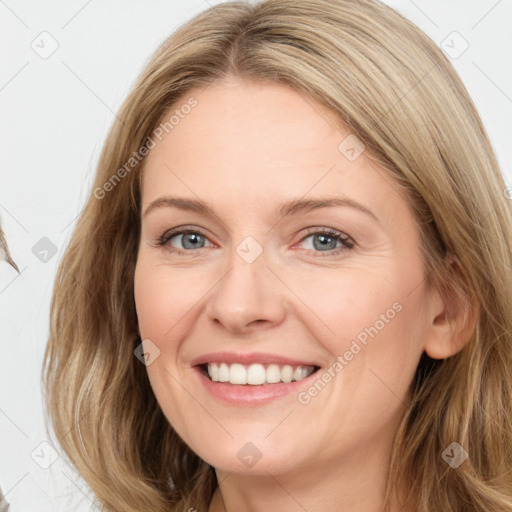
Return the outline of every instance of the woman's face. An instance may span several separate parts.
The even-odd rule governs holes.
[[[408,390],[420,357],[433,332],[436,302],[426,288],[418,230],[408,204],[388,174],[371,159],[348,129],[335,129],[333,113],[283,85],[251,82],[230,77],[191,92],[176,107],[182,114],[147,157],[142,186],[142,230],[135,275],[135,297],[140,334],[148,357],[147,370],[151,385],[166,417],[183,440],[203,459],[222,471],[277,474],[321,464],[324,469],[343,460],[370,461],[385,458],[407,401]],[[195,107],[179,109],[188,102]]]

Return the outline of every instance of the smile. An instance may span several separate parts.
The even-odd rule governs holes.
[[[245,407],[260,406],[281,398],[294,397],[314,376],[321,368],[315,361],[305,356],[295,359],[283,354],[273,354],[262,352],[254,352],[248,353],[229,351],[220,351],[201,355],[190,361],[189,365],[198,379],[198,384],[205,389],[210,396],[232,406]]]
[[[255,364],[245,365],[237,363],[230,364],[222,362],[220,363],[209,363],[205,365],[206,372],[211,381],[215,382],[228,383],[235,385],[249,385],[253,386],[269,384],[289,383],[293,381],[299,381],[311,375],[318,367],[312,366],[300,366],[270,364],[266,365],[257,363]]]

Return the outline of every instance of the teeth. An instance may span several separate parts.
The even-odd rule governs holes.
[[[217,364],[213,363],[208,365],[208,373],[212,381],[216,382],[219,381],[219,368]]]
[[[295,369],[295,371],[293,375],[293,380],[297,381],[305,378],[311,374],[311,372],[306,368],[300,366]]]
[[[266,371],[266,382],[269,383],[277,383],[281,382],[281,374],[279,366],[276,364],[273,364],[269,365]]]
[[[246,366],[236,363],[230,365],[226,363],[209,363],[207,366],[208,373],[212,381],[217,382],[227,382],[237,385],[252,385],[273,384],[282,382],[287,383],[301,380],[309,376],[314,370],[313,366],[304,367],[300,366],[294,367],[290,365],[285,365],[281,367],[276,364],[271,364],[266,367],[261,364],[253,364]]]
[[[288,383],[292,381],[294,373],[294,369],[290,366],[286,365],[282,368],[281,373],[281,380],[286,383]]]
[[[247,372],[243,365],[239,364],[232,364],[229,370],[230,374],[229,383],[234,384],[242,385],[247,383]]]
[[[266,379],[266,371],[262,364],[253,364],[249,366],[246,373],[247,375],[247,383],[251,385],[260,385],[265,383]]]
[[[230,373],[229,366],[225,363],[221,363],[219,367],[218,381],[223,382],[229,382],[230,377]]]

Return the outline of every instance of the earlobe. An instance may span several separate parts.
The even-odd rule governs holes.
[[[425,341],[424,349],[428,356],[434,359],[444,359],[454,355],[465,347],[471,338],[474,332],[478,315],[478,306],[475,296],[470,301],[465,297],[461,290],[457,290],[451,287],[446,287],[442,291],[436,290],[432,291],[430,306],[431,310],[430,323]],[[456,284],[456,280],[461,279],[460,268],[454,255],[449,254],[445,260],[450,277],[450,282]]]

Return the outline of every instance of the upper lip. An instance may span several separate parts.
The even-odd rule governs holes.
[[[246,365],[255,364],[272,364],[296,366],[319,366],[314,363],[302,360],[294,359],[284,356],[273,354],[257,352],[248,353],[232,352],[216,352],[202,355],[196,358],[191,361],[191,366],[197,366],[209,363],[225,363],[230,364],[237,363]]]

